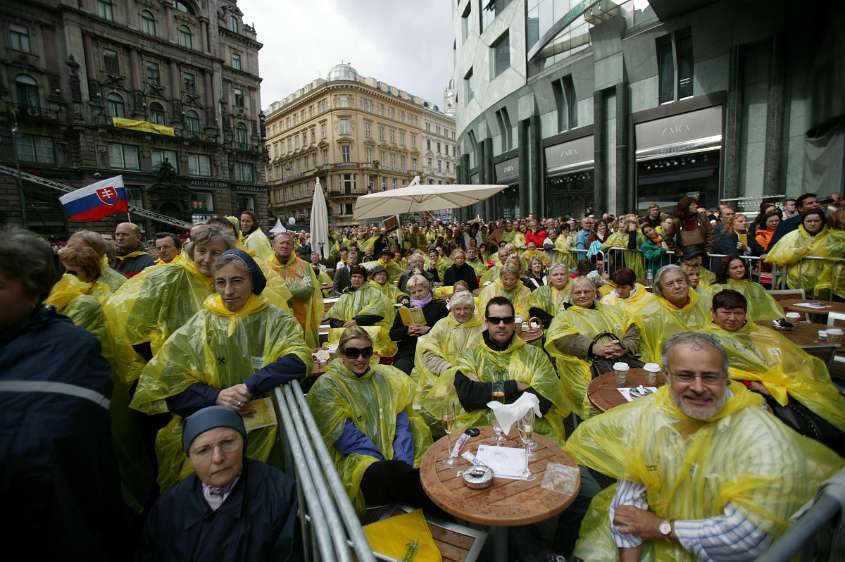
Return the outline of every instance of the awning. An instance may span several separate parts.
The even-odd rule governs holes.
[[[636,161],[642,161],[656,159],[676,155],[690,154],[719,149],[722,143],[722,105],[707,108],[635,124],[636,146]]]
[[[128,129],[140,132],[170,136],[175,136],[174,129],[171,127],[156,124],[143,120],[138,120],[116,117],[112,117],[112,122],[113,126],[120,128]]]
[[[559,175],[586,170],[594,167],[594,138],[592,134],[574,140],[546,147],[545,152],[546,175]]]

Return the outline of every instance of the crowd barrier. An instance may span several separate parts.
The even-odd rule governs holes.
[[[375,558],[363,532],[360,522],[342,483],[297,381],[275,389],[276,405],[282,431],[278,433],[288,471],[292,470],[296,478],[305,562],[375,562]]]

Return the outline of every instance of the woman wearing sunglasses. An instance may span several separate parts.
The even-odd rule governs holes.
[[[369,334],[359,326],[350,326],[344,330],[339,343],[338,358],[331,362],[326,373],[317,379],[305,398],[331,454],[349,496],[359,513],[368,505],[399,503],[429,509],[433,508],[420,484],[418,467],[423,454],[432,443],[431,435],[424,421],[412,408],[414,385],[412,379],[394,367],[372,363],[373,342]]]

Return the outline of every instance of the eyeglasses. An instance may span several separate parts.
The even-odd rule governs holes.
[[[502,324],[508,325],[513,324],[515,320],[515,316],[508,316],[504,317],[486,317],[487,322],[495,325]]]
[[[357,359],[361,357],[368,359],[373,355],[373,347],[369,346],[371,347],[359,348],[349,347],[345,348],[343,352],[345,357],[349,359]]]
[[[723,375],[716,373],[707,373],[701,374],[684,372],[682,373],[670,373],[670,376],[680,382],[685,383],[691,383],[700,378],[703,383],[709,385],[719,383],[724,379]]]
[[[217,443],[209,444],[203,446],[190,452],[191,456],[202,458],[206,458],[211,455],[215,448],[220,447],[224,453],[231,453],[237,450],[240,443],[238,438],[228,438]]]

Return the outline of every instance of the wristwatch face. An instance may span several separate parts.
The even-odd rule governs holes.
[[[662,535],[667,536],[671,533],[671,525],[669,521],[664,520],[660,523],[659,527],[659,531]]]

